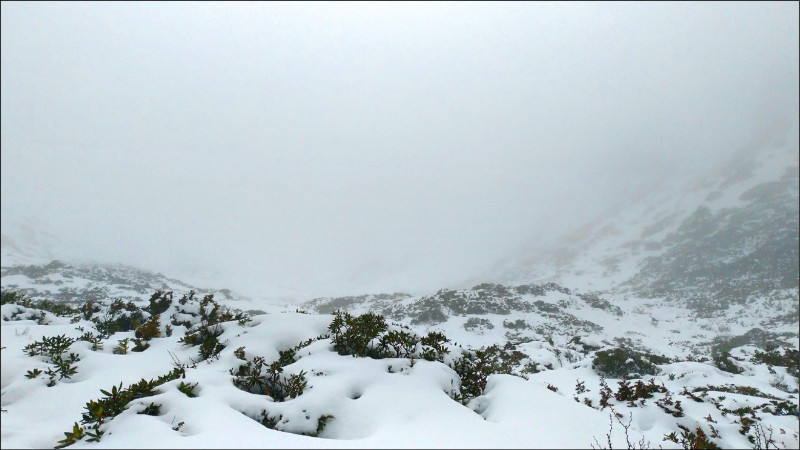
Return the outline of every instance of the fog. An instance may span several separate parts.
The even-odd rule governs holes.
[[[253,296],[317,296],[400,290],[418,292],[456,285],[476,277],[498,260],[535,242],[548,242],[625,201],[626,196],[713,166],[743,148],[773,122],[798,107],[798,3],[403,3],[399,4],[3,3],[2,13],[2,228],[10,237],[21,224],[53,235],[59,257],[126,263],[172,275],[200,279]]]

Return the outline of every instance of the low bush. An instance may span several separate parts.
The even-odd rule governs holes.
[[[625,348],[615,348],[613,349],[600,351],[596,352],[592,367],[595,371],[608,377],[617,378],[625,377],[630,378],[637,376],[657,374],[659,370],[656,364],[664,364],[669,362],[668,358],[660,356]]]
[[[729,352],[725,351],[717,354],[713,355],[713,361],[716,367],[723,371],[735,374],[743,373],[743,370],[739,367],[731,360],[731,356]]]
[[[150,320],[141,325],[135,329],[135,337],[143,340],[148,341],[161,335],[160,330],[160,315],[154,315]]]
[[[37,309],[49,312],[58,316],[73,316],[81,311],[72,307],[65,303],[49,300],[34,301],[22,293],[10,290],[0,292],[0,304],[16,304],[28,308]]]
[[[68,379],[77,373],[77,367],[73,364],[81,359],[74,353],[66,354],[69,348],[76,340],[65,335],[50,337],[45,336],[40,341],[36,341],[23,348],[28,356],[45,356],[48,363],[53,365],[45,371],[49,378],[48,386],[54,386],[57,380]]]
[[[453,399],[460,402],[465,405],[474,398],[483,394],[489,376],[493,374],[510,374],[511,370],[499,355],[502,350],[495,345],[484,349],[473,351],[465,351],[460,358],[456,358],[453,362],[453,368],[460,378],[461,384],[459,390],[452,394]]]
[[[167,310],[171,305],[173,297],[173,291],[164,292],[160,291],[156,291],[149,300],[148,312],[152,315],[159,315],[167,311]]]
[[[663,440],[681,444],[684,449],[719,449],[720,447],[710,440],[707,434],[698,426],[693,433],[689,428],[679,424],[678,427],[682,430],[679,436],[674,432],[664,436]]]
[[[333,320],[328,328],[335,350],[342,355],[351,355],[359,357],[367,357],[380,358],[384,356],[380,345],[379,338],[388,328],[384,316],[371,313],[366,313],[359,316],[353,316],[347,312],[335,311]]]
[[[225,309],[213,299],[213,294],[208,294],[199,303],[199,314],[186,313],[193,316],[199,316],[199,321],[195,326],[188,322],[177,322],[173,314],[173,325],[180,325],[189,326],[190,330],[178,341],[185,345],[192,346],[199,346],[199,355],[201,360],[218,358],[221,351],[225,348],[225,344],[219,341],[219,337],[223,332],[221,324],[228,321],[237,320],[241,326],[251,319],[242,312]],[[177,302],[181,305],[185,305],[194,298],[194,291],[190,291],[189,295],[184,297]]]
[[[233,377],[233,384],[240,389],[251,393],[270,396],[276,401],[281,402],[298,396],[302,394],[308,383],[305,377],[306,372],[302,371],[297,374],[286,375],[280,361],[274,361],[268,365],[264,357],[256,356],[249,361],[244,362],[235,371],[231,368],[230,372]]]
[[[464,329],[469,330],[467,331],[472,331],[476,329],[492,329],[495,327],[490,320],[485,318],[471,317],[463,324]]]
[[[768,345],[764,352],[756,350],[752,358],[753,362],[775,366],[786,367],[788,373],[798,379],[798,370],[800,370],[800,351],[787,347],[780,349],[774,346]]]
[[[157,394],[155,388],[170,381],[185,377],[185,371],[181,369],[176,369],[154,380],[147,380],[143,379],[123,389],[121,382],[119,387],[114,386],[109,390],[100,390],[104,397],[97,400],[90,400],[85,406],[86,412],[82,414],[81,425],[76,422],[71,432],[65,432],[65,438],[58,442],[57,448],[63,448],[73,444],[87,436],[87,442],[99,442],[105,432],[101,428],[107,421],[123,412],[131,401]],[[152,403],[139,413],[143,414],[158,415],[160,411],[160,405]]]

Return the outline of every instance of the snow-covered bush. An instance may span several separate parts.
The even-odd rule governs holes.
[[[599,373],[612,378],[631,377],[638,375],[654,375],[658,373],[658,368],[655,364],[664,364],[669,362],[668,358],[660,356],[625,348],[615,348],[613,349],[600,351],[596,352],[595,357],[593,361],[592,368]]]
[[[184,296],[178,303],[184,305],[188,308],[180,308],[179,313],[183,316],[189,316],[191,320],[177,321],[177,313],[172,315],[172,325],[185,325],[190,329],[179,341],[185,345],[192,346],[199,346],[200,359],[205,360],[218,357],[221,351],[225,348],[225,344],[220,342],[218,338],[223,332],[221,323],[236,320],[242,325],[250,320],[248,316],[240,311],[236,311],[225,308],[215,301],[212,294],[207,295],[196,305],[187,305],[190,301],[194,302],[194,291],[190,291],[188,296]]]
[[[47,362],[53,366],[46,371],[50,381],[47,385],[53,387],[56,383],[56,377],[60,380],[69,378],[77,373],[77,366],[72,364],[80,360],[79,356],[75,353],[66,354],[70,347],[76,340],[65,335],[50,337],[45,337],[26,346],[23,350],[30,356],[44,356]]]
[[[371,313],[366,313],[359,316],[353,316],[347,312],[335,311],[333,320],[328,328],[335,349],[339,354],[366,357],[380,358],[384,355],[378,338],[388,329],[384,316]]]
[[[286,375],[280,361],[274,361],[268,364],[264,357],[256,356],[239,366],[235,372],[232,368],[230,372],[233,376],[233,384],[240,389],[252,393],[269,396],[280,403],[288,398],[294,398],[302,394],[308,383],[305,376],[305,371],[301,371],[297,374]]]
[[[86,412],[82,414],[81,425],[75,423],[71,432],[65,432],[65,438],[61,440],[56,448],[63,448],[73,444],[84,437],[88,436],[87,442],[99,442],[105,432],[101,427],[109,420],[123,412],[131,401],[141,398],[152,396],[157,393],[155,388],[170,381],[185,377],[185,369],[175,369],[170,372],[153,380],[142,379],[124,389],[121,382],[119,387],[114,386],[109,390],[100,390],[104,397],[97,400],[90,400],[84,408]],[[151,403],[139,413],[142,414],[157,415],[161,405]],[[181,383],[183,393],[187,389],[185,384]],[[196,383],[189,391],[195,388]]]

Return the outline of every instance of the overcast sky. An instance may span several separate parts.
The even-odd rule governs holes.
[[[173,275],[204,274],[254,297],[292,293],[303,296],[401,290],[423,292],[461,283],[527,243],[548,240],[595,217],[633,191],[709,166],[738,150],[778,116],[798,109],[798,3],[427,3],[423,4],[181,3],[2,3],[2,222],[5,235],[21,222],[53,234],[61,243],[60,256],[132,264]]]

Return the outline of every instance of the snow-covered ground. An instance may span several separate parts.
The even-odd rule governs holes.
[[[154,396],[132,401],[124,412],[106,421],[100,442],[79,441],[70,448],[155,448],[324,448],[425,447],[566,448],[607,447],[609,429],[612,447],[627,448],[624,426],[629,424],[628,441],[649,443],[649,447],[680,448],[680,444],[664,440],[665,434],[682,432],[677,425],[719,434],[711,440],[723,448],[744,448],[753,446],[739,430],[741,417],[726,411],[783,400],[794,406],[794,414],[776,415],[759,408],[755,413],[779,447],[798,448],[797,382],[782,368],[747,362],[756,349],[745,345],[733,352],[744,371],[736,376],[705,363],[687,361],[662,364],[652,379],[683,405],[684,417],[674,417],[656,403],[667,395],[660,391],[642,405],[610,399],[611,407],[600,408],[600,379],[589,358],[524,377],[499,374],[490,376],[483,394],[464,405],[450,397],[461,381],[449,364],[460,350],[451,345],[451,355],[442,362],[402,358],[371,359],[338,354],[326,334],[332,315],[288,312],[276,306],[244,323],[224,322],[219,340],[227,345],[218,356],[186,370],[184,379],[170,381],[158,387]],[[50,387],[44,374],[29,380],[27,371],[51,367],[44,356],[27,356],[22,348],[46,336],[64,335],[75,338],[95,328],[94,322],[45,314],[44,320],[29,319],[17,304],[2,305],[2,409],[2,448],[52,448],[81,418],[86,402],[103,397],[102,390],[164,375],[178,364],[198,359],[198,348],[179,343],[186,328],[176,325],[172,336],[153,338],[145,352],[113,353],[120,339],[135,337],[133,332],[119,332],[104,340],[102,349],[94,350],[89,342],[75,341],[67,351],[78,354],[77,374]],[[301,395],[281,402],[236,388],[231,372],[243,362],[233,353],[243,346],[246,359],[261,355],[267,362],[279,359],[279,353],[310,339],[316,339],[297,351],[294,362],[283,367],[286,374],[305,372],[308,385]],[[476,334],[458,326],[441,327],[451,340],[470,348],[492,340],[476,340]],[[726,386],[745,386],[756,389],[754,396],[721,391]],[[532,356],[544,342],[533,341],[519,347]],[[180,383],[198,383],[191,398],[178,389]],[[705,397],[694,400],[683,392],[685,386],[690,393],[701,387],[708,391]],[[152,402],[161,405],[159,415],[138,414]],[[261,424],[264,412],[278,420],[274,430]],[[316,433],[322,416],[330,416],[317,437],[302,435]],[[772,386],[781,378],[794,395]],[[168,315],[175,311],[176,305],[162,315],[162,337]],[[610,428],[611,408],[622,416]],[[608,378],[607,384],[615,391],[620,380]],[[575,390],[580,381],[587,391]],[[601,320],[607,331],[612,324]],[[427,328],[416,327],[421,335]]]

